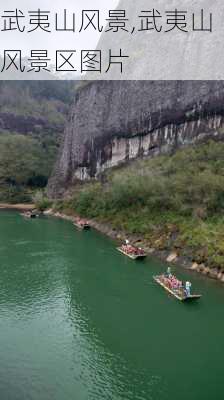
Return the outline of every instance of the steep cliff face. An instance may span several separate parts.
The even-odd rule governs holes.
[[[216,81],[116,81],[100,81],[87,84],[77,92],[71,111],[69,122],[65,130],[65,136],[56,165],[48,186],[48,192],[51,197],[56,197],[62,194],[66,188],[77,180],[88,180],[97,177],[106,169],[138,157],[151,157],[161,153],[173,151],[177,148],[201,141],[212,136],[220,139],[224,130],[224,83]]]

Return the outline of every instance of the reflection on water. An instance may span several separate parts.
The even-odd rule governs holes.
[[[70,223],[54,219],[25,220],[20,215],[10,212],[0,212],[0,332],[1,346],[0,369],[0,398],[4,400],[70,400],[74,398],[80,400],[113,399],[138,400],[193,399],[223,399],[224,384],[222,377],[224,351],[222,347],[224,294],[222,285],[191,274],[190,279],[204,295],[199,304],[181,304],[164,292],[152,279],[154,273],[163,270],[166,266],[154,260],[137,263],[125,258],[114,250],[114,244],[96,232],[77,232]],[[189,273],[180,269],[178,273],[182,279],[189,277]]]

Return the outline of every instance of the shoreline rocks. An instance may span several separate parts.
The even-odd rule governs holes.
[[[172,253],[167,257],[166,261],[169,263],[173,263],[177,261],[178,257],[177,253]]]
[[[144,242],[141,242],[141,246],[149,256],[154,256],[158,258],[164,262],[176,264],[178,263],[181,267],[191,270],[207,277],[218,281],[224,283],[224,271],[219,270],[216,268],[211,268],[203,264],[199,264],[195,262],[190,261],[187,257],[179,257],[176,252],[167,252],[156,250],[146,245],[144,247]],[[114,240],[123,241],[126,237],[125,232],[120,232],[116,230],[109,225],[104,223],[100,223],[94,220],[90,220],[90,225],[95,229],[101,233],[109,237]],[[44,215],[47,215],[73,222],[76,215],[67,215],[63,213],[59,212],[54,212],[52,208],[44,212]],[[136,238],[133,237],[133,242],[136,242]]]

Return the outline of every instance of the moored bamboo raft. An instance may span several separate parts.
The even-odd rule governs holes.
[[[121,247],[118,247],[117,250],[126,256],[132,259],[133,260],[144,259],[147,255],[147,254],[143,252],[142,254],[134,254],[125,252]]]
[[[32,212],[23,212],[25,213],[21,213],[21,217],[22,216],[25,218],[31,218],[32,219],[40,217],[38,216],[40,215]]]
[[[201,298],[203,296],[198,294],[193,294],[188,296],[186,295],[184,289],[182,288],[177,289],[173,289],[167,286],[164,282],[164,275],[160,275],[162,276],[154,276],[153,279],[168,292],[171,294],[180,301],[183,302],[188,302],[197,300]]]
[[[89,230],[90,228],[90,227],[89,223],[80,223],[76,221],[72,224],[74,224],[74,226],[80,230]]]

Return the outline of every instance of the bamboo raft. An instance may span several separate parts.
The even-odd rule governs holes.
[[[172,289],[165,285],[165,284],[161,278],[163,278],[160,276],[154,276],[153,279],[168,292],[171,294],[180,301],[183,302],[189,302],[197,300],[201,298],[203,296],[201,295],[195,294],[188,296],[186,296],[184,289]]]
[[[117,250],[126,256],[132,259],[132,260],[136,260],[143,259],[148,255],[146,253],[140,254],[130,254],[126,252],[121,248],[119,248],[121,247],[117,248]]]
[[[81,225],[75,222],[74,223],[73,222],[74,226],[80,230],[89,230],[90,229],[90,225],[88,223],[84,224],[81,224]]]
[[[21,213],[21,217],[22,216],[25,218],[31,218],[32,219],[40,217],[39,216],[39,214],[27,213]]]

